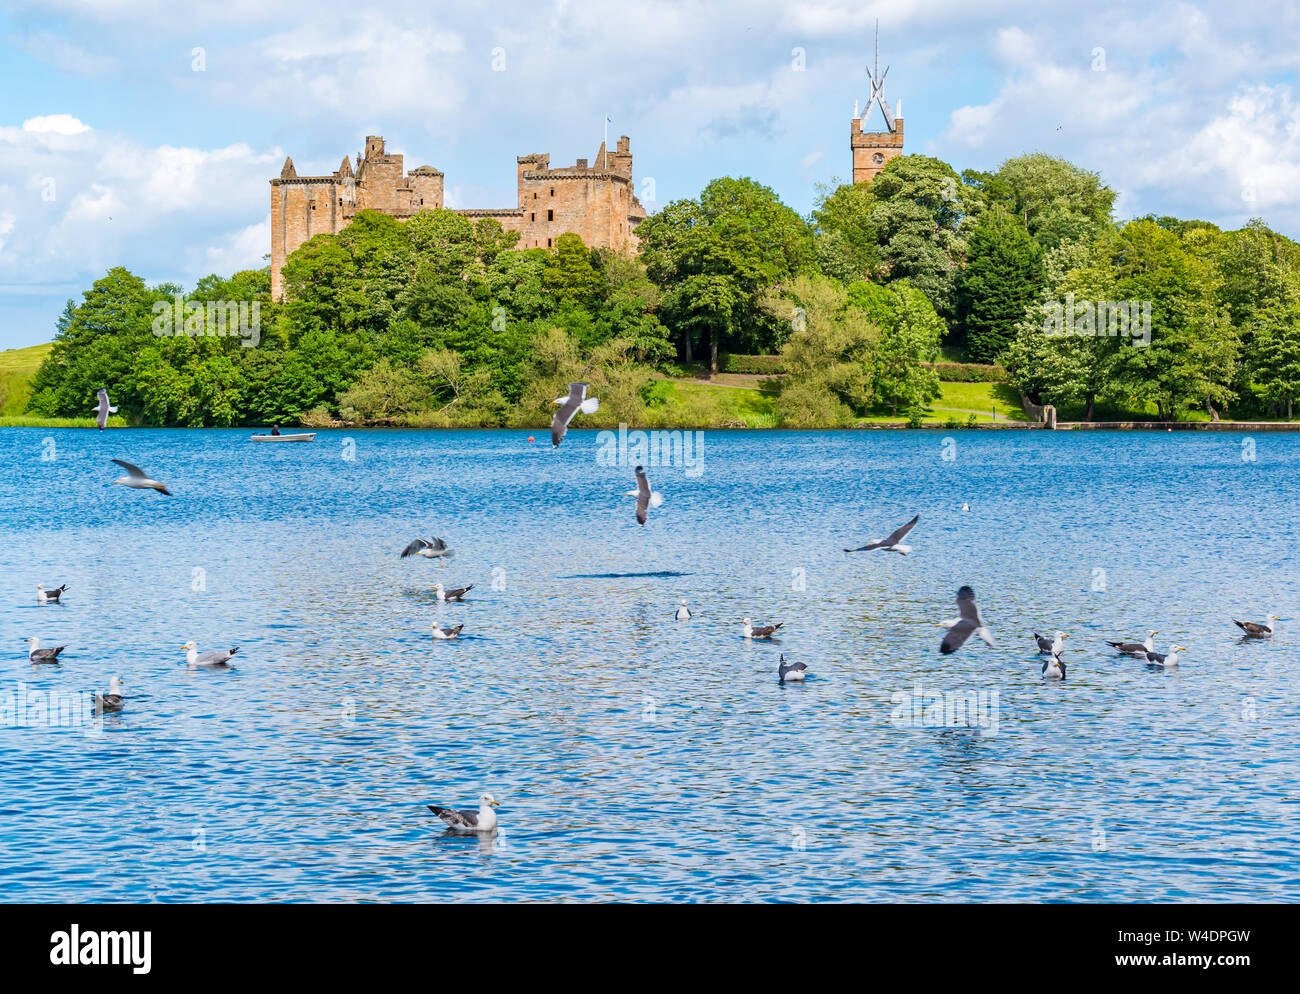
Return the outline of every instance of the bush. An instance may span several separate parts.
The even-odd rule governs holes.
[[[787,373],[786,358],[780,355],[738,355],[726,354],[719,357],[719,372],[758,375],[773,375]]]
[[[913,408],[908,415],[907,427],[911,429],[919,429],[923,427],[923,417],[924,413],[923,409],[917,408]]]
[[[941,381],[946,382],[1006,382],[1008,378],[1007,370],[999,365],[971,363],[938,362],[933,364],[933,368],[938,374]]]

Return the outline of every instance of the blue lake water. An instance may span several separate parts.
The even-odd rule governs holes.
[[[556,452],[543,431],[467,432],[321,432],[313,444],[250,444],[247,431],[6,431],[0,432],[0,695],[100,691],[114,672],[126,680],[127,708],[95,727],[0,727],[0,899],[11,901],[853,900],[1008,901],[1291,900],[1300,888],[1300,706],[1299,435],[980,431],[706,432],[699,475],[678,466],[650,469],[665,502],[642,529],[634,522],[631,467],[599,465],[596,432],[574,430]],[[998,647],[973,641],[951,658],[936,651],[960,584],[971,583]],[[473,806],[484,789],[502,801],[496,839],[447,837],[426,803]],[[900,700],[984,693],[986,727],[937,726]],[[1102,639],[1142,636],[1157,627],[1157,648],[1189,647],[1176,671],[1158,671],[1109,651]],[[1030,632],[1068,631],[1066,681],[1044,682]],[[886,533],[919,511],[912,556],[842,552]],[[231,672],[188,671],[181,645],[191,638],[203,649],[240,645]],[[136,463],[172,487],[173,497],[105,485],[120,474],[111,457]],[[442,535],[457,551],[449,567],[396,555],[413,537]],[[1242,645],[1230,618],[1259,619],[1283,615],[1275,641]],[[20,638],[67,646],[61,667],[32,668]],[[785,624],[779,643],[745,642],[743,617]],[[466,605],[437,605],[431,586],[476,584]],[[778,684],[779,653],[810,667],[805,685]],[[37,607],[36,583],[71,584],[64,605]],[[460,642],[434,643],[432,623],[465,625]],[[671,617],[683,597],[696,613],[685,625]]]

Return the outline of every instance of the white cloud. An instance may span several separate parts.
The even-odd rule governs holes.
[[[91,129],[74,116],[67,114],[55,114],[51,115],[34,117],[23,122],[22,130],[26,132],[39,133],[53,133],[66,136],[81,134]]]
[[[124,136],[97,131],[69,114],[55,114],[27,120],[21,127],[0,127],[0,174],[18,182],[0,188],[5,210],[0,219],[0,253],[8,283],[34,285],[93,279],[113,265],[125,265],[146,279],[191,283],[210,272],[258,266],[270,243],[268,180],[284,158],[281,149],[259,151],[243,143],[216,148],[141,145]]]

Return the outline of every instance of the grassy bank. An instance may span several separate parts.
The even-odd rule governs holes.
[[[40,365],[51,349],[51,342],[26,348],[0,351],[0,419],[22,415],[31,391],[31,381]]]

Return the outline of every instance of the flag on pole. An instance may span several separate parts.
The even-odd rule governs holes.
[[[602,146],[602,169],[607,167],[607,153],[608,131],[608,124],[612,123],[612,119],[608,114],[605,116],[604,129],[604,136]]]

